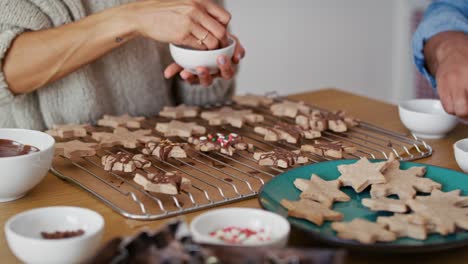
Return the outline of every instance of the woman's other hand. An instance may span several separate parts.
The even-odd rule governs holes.
[[[236,47],[232,59],[225,56],[218,57],[217,61],[219,69],[219,73],[214,75],[210,75],[209,70],[204,67],[197,67],[197,76],[188,71],[183,69],[179,64],[173,63],[166,68],[164,72],[165,78],[170,78],[178,74],[179,74],[181,78],[189,83],[194,84],[200,84],[204,86],[208,86],[212,84],[214,78],[221,77],[224,79],[229,80],[233,78],[236,72],[237,65],[245,55],[245,50],[244,48],[236,37],[232,35],[229,35],[236,40]]]
[[[125,6],[130,9],[131,19],[135,24],[137,31],[144,36],[161,42],[172,43],[179,45],[183,45],[198,49],[214,49],[227,44],[226,28],[231,18],[230,13],[210,0],[181,0],[163,1],[150,0],[146,1],[139,1]]]

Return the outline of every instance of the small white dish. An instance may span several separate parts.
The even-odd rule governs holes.
[[[27,211],[14,216],[7,221],[4,228],[8,245],[14,254],[22,261],[26,263],[45,263],[49,264],[60,263],[81,263],[87,260],[95,254],[99,247],[104,227],[104,219],[100,214],[88,209],[76,207],[45,207]],[[76,237],[60,239],[43,239],[40,232],[71,231],[75,231],[80,229],[83,230],[84,234]]]
[[[457,117],[446,113],[443,108],[440,100],[428,99],[414,99],[401,103],[399,106],[399,114],[402,122],[416,137],[427,139],[434,139],[443,138],[448,133],[455,128],[458,122]]]
[[[16,141],[22,144],[34,146],[39,149],[39,152],[31,153],[26,155],[9,157],[0,157],[0,171],[4,172],[3,177],[0,177],[0,202],[12,201],[20,198],[42,181],[51,166],[54,154],[54,146],[55,142],[54,138],[47,134],[39,131],[22,129],[18,129],[0,128],[0,139],[4,139]]]
[[[170,51],[171,55],[175,62],[185,69],[194,74],[197,74],[196,68],[200,66],[209,68],[210,74],[215,74],[219,72],[218,67],[217,60],[219,56],[224,55],[231,59],[233,56],[236,44],[236,41],[232,38],[228,37],[229,45],[223,48],[214,50],[197,50],[172,44],[170,44]]]
[[[283,247],[287,244],[290,231],[290,225],[288,221],[280,215],[270,212],[258,209],[244,208],[228,208],[224,209],[219,209],[210,211],[200,215],[193,219],[190,225],[190,230],[192,234],[194,241],[200,243],[218,245],[241,246],[260,246]],[[211,232],[224,228],[233,226],[243,228],[248,228],[254,230],[263,230],[271,238],[267,241],[260,241],[238,244],[229,244],[217,238],[210,236]]]
[[[454,147],[455,158],[460,168],[466,173],[468,173],[468,138],[466,138],[455,142]]]

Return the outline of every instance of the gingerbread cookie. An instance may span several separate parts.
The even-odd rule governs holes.
[[[304,102],[297,102],[289,101],[285,100],[285,101],[271,105],[270,109],[273,115],[283,117],[283,116],[288,117],[294,118],[299,114],[301,114],[308,115],[310,111],[310,107],[304,104]]]
[[[121,145],[127,148],[136,148],[139,143],[144,143],[152,141],[156,142],[160,141],[160,138],[152,136],[148,136],[151,134],[151,130],[142,130],[130,131],[126,128],[122,127],[117,127],[112,133],[104,132],[96,132],[92,133],[92,138],[100,143],[100,146],[105,147],[111,147]]]
[[[305,152],[310,152],[320,156],[333,158],[338,159],[343,159],[343,153],[353,154],[357,151],[356,147],[347,146],[342,143],[338,141],[330,141],[332,142],[326,141],[316,140],[310,144],[306,144],[301,146],[301,150]]]
[[[161,160],[167,161],[170,158],[187,158],[186,150],[185,152],[184,148],[185,144],[179,143],[174,143],[169,140],[165,140],[159,143],[155,142],[150,142],[146,143],[145,148],[143,148],[142,153],[147,155],[151,155]]]
[[[87,132],[90,132],[92,128],[89,124],[67,124],[63,125],[53,125],[52,129],[45,132],[48,134],[54,137],[65,139],[82,137],[86,137],[87,136]]]
[[[233,97],[233,101],[238,104],[244,106],[256,107],[263,106],[268,106],[272,104],[273,103],[273,99],[268,97],[256,95],[248,94],[246,95],[241,95],[235,96]]]
[[[101,160],[101,164],[104,166],[104,170],[107,171],[121,172],[130,173],[134,172],[137,169],[146,168],[151,166],[151,162],[144,157],[144,155],[140,154],[133,155],[133,154],[122,152],[118,152],[115,154],[111,154],[102,156]]]
[[[98,148],[98,144],[94,143],[86,143],[78,140],[74,140],[72,141],[56,143],[55,146],[55,155],[61,155],[68,158],[72,158],[92,156],[96,155],[96,149]]]
[[[377,217],[377,223],[384,225],[390,231],[394,233],[399,237],[409,237],[414,239],[423,240],[427,239],[427,235],[430,231],[430,226],[426,223],[418,224],[414,223],[415,217],[421,218],[419,216],[412,214],[394,214],[393,216],[385,217]]]
[[[300,190],[302,191],[300,197],[306,199],[310,199],[321,203],[326,206],[330,208],[335,201],[345,202],[350,200],[350,197],[343,192],[339,190],[341,183],[337,180],[330,181],[326,181],[321,178],[316,174],[312,174],[310,180],[304,179],[299,178],[294,181],[294,185]]]
[[[224,107],[217,111],[207,111],[201,113],[201,118],[208,120],[210,126],[216,126],[228,124],[234,127],[241,128],[245,122],[256,123],[264,121],[264,116],[253,113],[252,110],[235,110],[229,107]]]
[[[193,122],[182,122],[174,120],[168,123],[157,123],[156,127],[155,129],[159,132],[164,134],[164,136],[168,137],[172,137],[177,136],[187,138],[191,137],[193,135],[201,135],[206,133],[206,128],[202,126],[199,126],[197,123]]]
[[[341,174],[341,176],[337,179],[342,182],[343,186],[350,186],[358,193],[362,192],[365,189],[372,184],[385,183],[386,179],[382,173],[388,166],[389,162],[384,162],[372,163],[366,158],[362,158],[355,163],[347,165],[342,165],[338,166],[338,169]]]
[[[331,228],[336,231],[339,238],[351,240],[355,240],[365,244],[370,244],[374,243],[378,241],[384,242],[388,242],[393,241],[397,239],[397,235],[394,233],[385,229],[385,225],[380,223],[375,223],[363,219],[357,218],[349,222],[335,222],[331,224]]]
[[[321,111],[317,110],[313,110],[309,116],[303,115],[297,115],[295,120],[297,124],[305,129],[312,129],[318,131],[324,131],[329,128],[328,127],[328,121],[325,116]]]
[[[395,160],[390,162],[388,167],[384,174],[386,179],[386,183],[372,185],[371,191],[370,192],[372,197],[376,198],[381,197],[385,197],[393,194],[398,196],[402,200],[410,199],[414,197],[418,191],[425,193],[430,193],[432,190],[441,188],[441,184],[427,178],[423,178],[426,171],[426,167],[413,167],[406,170],[400,170],[400,161]]]
[[[102,119],[98,120],[97,124],[100,126],[116,128],[120,126],[124,126],[124,127],[137,129],[141,127],[141,121],[145,120],[145,117],[133,117],[127,114],[119,116],[104,115]]]
[[[274,166],[282,168],[287,168],[296,164],[303,164],[308,162],[308,158],[301,155],[299,150],[295,151],[291,151],[280,149],[274,149],[273,151],[267,152],[255,152],[253,158],[258,161],[259,166]]]
[[[278,122],[272,127],[266,127],[258,126],[254,128],[254,132],[264,136],[264,140],[269,141],[275,142],[280,140],[284,140],[289,143],[296,144],[301,138],[312,139],[317,138],[321,136],[321,132],[308,129],[304,129],[298,125],[294,125],[282,122]]]
[[[187,190],[190,188],[191,184],[190,180],[182,176],[176,172],[172,172],[164,173],[163,172],[142,174],[137,172],[133,180],[138,184],[142,186],[146,191],[171,195],[175,195],[179,194],[183,190]]]
[[[175,107],[169,106],[164,107],[162,111],[160,111],[159,115],[163,117],[175,119],[186,118],[192,118],[197,116],[198,114],[199,108],[195,106],[187,106],[183,104],[180,105]]]
[[[235,133],[226,134],[218,133],[216,135],[208,134],[209,135],[196,138],[192,137],[188,139],[188,142],[194,145],[194,148],[199,151],[205,152],[218,151],[229,156],[232,156],[236,150],[242,150],[253,149],[253,145],[247,143],[243,141],[242,137]]]
[[[339,221],[343,218],[343,214],[339,212],[330,209],[326,206],[318,202],[312,200],[306,199],[301,199],[297,201],[281,200],[280,204],[288,210],[288,216],[307,220],[319,226],[321,226],[325,220],[335,221]]]
[[[385,197],[381,197],[379,198],[371,198],[373,199],[365,198],[361,200],[362,204],[366,207],[373,211],[386,211],[398,213],[403,213],[407,211],[407,209],[406,202],[402,200],[393,199]]]
[[[437,189],[434,189],[429,196],[417,196],[413,199],[407,201],[408,206],[416,213],[427,219],[434,226],[434,230],[442,235],[446,235],[455,232],[456,227],[460,228],[464,230],[468,230],[468,206],[468,196],[460,196],[460,190],[456,190],[449,192],[443,192]]]

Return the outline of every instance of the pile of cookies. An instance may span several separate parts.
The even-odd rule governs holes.
[[[406,170],[400,170],[400,162],[392,156],[388,161],[373,163],[363,158],[352,164],[337,166],[341,175],[336,180],[326,181],[314,174],[310,179],[297,178],[294,182],[295,187],[301,191],[300,199],[296,201],[282,200],[281,205],[288,209],[289,216],[308,220],[317,225],[322,225],[326,220],[333,221],[331,228],[337,232],[337,236],[343,239],[355,240],[364,243],[386,242],[393,241],[401,237],[407,237],[424,241],[430,233],[436,233],[443,235],[453,234],[457,229],[468,230],[468,196],[460,196],[460,190],[445,192],[441,191],[441,184],[425,177],[426,167],[412,167]],[[349,222],[335,222],[343,219],[343,214],[331,208],[335,202],[348,202],[351,198],[339,189],[346,186],[350,187],[357,193],[362,193],[370,188],[370,198],[366,198],[361,201],[363,205],[373,211],[393,212],[393,216],[380,216],[373,222],[365,219],[357,218]],[[398,199],[388,197],[392,195],[397,196]]]

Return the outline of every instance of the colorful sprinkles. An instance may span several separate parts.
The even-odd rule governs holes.
[[[267,242],[271,240],[271,238],[267,232],[263,228],[259,230],[255,230],[248,228],[244,228],[233,226],[222,228],[212,232],[210,234],[211,237],[216,238],[223,242],[230,244],[242,244],[263,242]]]
[[[222,147],[226,147],[235,143],[235,141],[238,137],[239,136],[235,133],[231,133],[226,135],[221,133],[216,133],[216,135],[208,134],[207,136],[203,136],[198,139],[202,142],[207,141],[215,142],[217,143]]]

